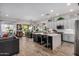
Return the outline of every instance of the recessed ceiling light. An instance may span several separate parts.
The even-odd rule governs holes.
[[[72,3],[67,3],[67,6],[70,6],[71,4]]]
[[[44,14],[41,14],[41,16],[44,16]]]
[[[55,10],[50,10],[50,12],[53,12]]]
[[[8,14],[5,15],[8,16]]]
[[[70,9],[70,12],[73,12],[74,10],[75,9]]]

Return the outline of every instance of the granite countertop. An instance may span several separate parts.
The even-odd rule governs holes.
[[[42,33],[35,33],[33,34],[38,34],[50,36],[55,36],[60,34],[54,33],[50,33],[52,34],[46,33],[48,34]]]

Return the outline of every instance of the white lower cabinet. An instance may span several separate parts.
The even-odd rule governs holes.
[[[69,42],[73,42],[74,44],[75,40],[75,35],[73,34],[63,34],[63,40]]]

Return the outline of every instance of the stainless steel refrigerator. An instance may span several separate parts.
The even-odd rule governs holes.
[[[79,20],[76,20],[75,23],[75,41],[74,50],[74,54],[78,56],[79,56]]]

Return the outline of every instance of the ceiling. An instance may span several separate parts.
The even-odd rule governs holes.
[[[78,10],[79,8],[77,4],[78,3],[71,3],[71,6],[69,3],[67,6],[67,3],[0,3],[0,17],[3,17],[1,18],[0,19],[1,20],[6,20],[7,17],[7,20],[13,21],[14,20],[18,22],[19,21],[21,21],[21,23],[24,19],[24,23],[26,21],[35,21],[40,20],[48,16],[49,15],[55,16],[61,14],[70,12],[70,10],[73,11]],[[51,13],[50,11],[51,9]]]

